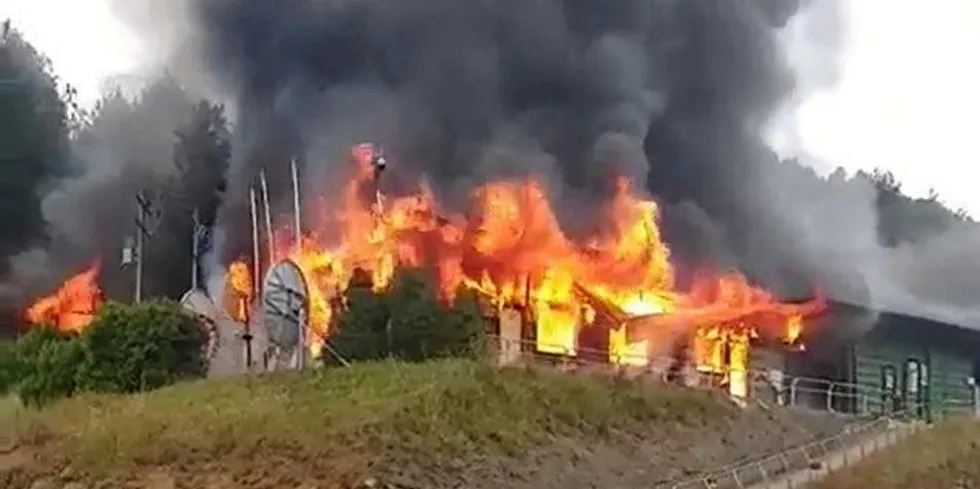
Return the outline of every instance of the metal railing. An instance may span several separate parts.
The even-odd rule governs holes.
[[[508,363],[520,363],[532,359],[551,358],[552,365],[569,370],[574,370],[585,367],[598,366],[616,374],[633,377],[659,377],[665,381],[669,375],[678,373],[677,357],[669,355],[652,356],[628,353],[617,355],[618,364],[611,362],[609,352],[597,349],[578,347],[572,350],[565,345],[548,345],[534,340],[506,338],[491,335],[487,339],[498,348],[497,353],[507,350],[509,355],[500,354],[500,358],[506,358]],[[774,383],[769,380],[770,371],[749,366],[744,370],[751,389],[768,390],[784,406],[798,406],[817,407],[812,403],[804,403],[804,394],[812,394],[814,398],[823,397],[820,408],[836,413],[868,412],[872,401],[882,397],[883,391],[878,387],[816,378],[798,377],[783,374],[780,382]],[[732,372],[731,368],[723,366],[714,372],[686,372],[701,377],[726,377]],[[852,410],[839,409],[838,404],[852,404],[857,408]]]
[[[751,461],[734,464],[678,481],[660,485],[659,489],[700,489],[795,488],[814,481],[827,473],[845,468],[870,454],[892,445],[903,437],[917,432],[927,425],[916,421],[903,424],[902,420],[915,418],[917,406],[886,417],[881,417],[856,427],[852,427],[829,437],[788,449],[779,453]]]

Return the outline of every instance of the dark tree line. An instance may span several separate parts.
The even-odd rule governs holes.
[[[7,311],[0,322],[0,334],[11,331],[11,317],[31,297],[46,292],[70,274],[100,257],[103,266],[102,281],[109,298],[124,300],[133,295],[133,269],[119,266],[123,242],[134,235],[135,193],[141,189],[154,197],[156,206],[162,210],[159,226],[147,246],[144,285],[145,296],[177,297],[190,287],[192,218],[196,209],[203,225],[213,225],[222,197],[230,155],[230,131],[222,105],[191,95],[170,75],[161,76],[135,94],[125,94],[119,90],[107,93],[91,108],[78,107],[75,90],[58,79],[50,62],[13,27],[9,26],[0,46],[0,309]]]

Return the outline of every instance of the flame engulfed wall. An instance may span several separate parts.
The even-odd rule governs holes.
[[[371,276],[374,290],[385,290],[399,266],[425,267],[432,271],[444,299],[451,301],[460,286],[477,290],[499,310],[509,306],[520,306],[532,312],[537,352],[578,356],[580,331],[594,322],[596,303],[604,303],[627,319],[646,317],[647,321],[619,321],[607,327],[608,358],[611,363],[645,365],[650,361],[652,331],[683,328],[693,339],[694,362],[699,370],[724,375],[734,395],[745,395],[750,339],[759,337],[774,338],[794,345],[800,336],[803,316],[817,312],[823,306],[820,300],[801,305],[780,303],[771,293],[751,285],[740,273],[700,274],[689,291],[677,290],[669,250],[659,233],[657,203],[635,196],[627,179],[618,178],[614,195],[600,211],[600,224],[590,239],[573,241],[563,234],[541,183],[533,178],[488,182],[473,191],[468,215],[449,215],[439,208],[431,192],[422,185],[411,195],[390,198],[378,189],[378,168],[371,164],[376,149],[370,144],[360,144],[350,151],[355,174],[335,201],[328,199],[300,243],[293,242],[291,228],[275,232],[276,257],[287,257],[300,266],[311,289],[310,344],[315,350],[329,334],[337,304],[357,268]],[[245,319],[246,303],[253,298],[249,264],[240,260],[231,265],[228,283],[238,292],[229,309],[233,316]]]

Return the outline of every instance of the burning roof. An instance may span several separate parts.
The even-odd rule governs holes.
[[[387,288],[398,266],[423,267],[430,270],[444,299],[451,301],[461,286],[477,290],[497,307],[520,306],[529,309],[535,323],[538,351],[576,356],[578,331],[600,317],[610,330],[610,359],[646,357],[658,331],[685,329],[688,335],[711,328],[726,337],[742,334],[794,340],[799,333],[800,318],[821,311],[821,299],[801,304],[784,303],[737,272],[699,274],[688,291],[677,287],[669,250],[659,233],[657,204],[636,194],[628,179],[616,178],[613,196],[595,211],[599,218],[594,233],[584,238],[571,238],[563,232],[551,207],[543,185],[533,177],[488,182],[473,190],[467,214],[453,214],[440,207],[433,194],[423,185],[407,195],[391,196],[384,193],[369,145],[359,145],[351,149],[350,160],[354,173],[341,195],[317,197],[322,207],[298,244],[289,228],[275,233],[275,256],[291,258],[303,271],[311,290],[310,340],[314,345],[329,335],[337,301],[358,269],[370,276],[374,290]],[[242,261],[230,265],[235,274],[249,273],[249,267]]]

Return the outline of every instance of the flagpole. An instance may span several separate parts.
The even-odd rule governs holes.
[[[253,261],[253,287],[256,298],[260,292],[259,283],[261,279],[261,263],[259,241],[258,216],[257,213],[257,199],[254,187],[250,187],[250,209],[252,229]]]
[[[290,161],[291,170],[294,217],[295,245],[297,254],[301,250],[302,228],[301,230],[300,197],[298,183],[298,172],[296,159],[294,158]],[[299,370],[304,369],[306,361],[307,335],[308,324],[306,324],[310,317],[307,313],[302,315],[298,323],[299,327],[299,345],[297,353],[297,366]]]
[[[295,241],[294,245],[297,252],[301,251],[302,239],[301,216],[300,193],[298,179],[298,171],[296,159],[294,157],[291,161],[292,188],[293,194],[294,225]]]
[[[270,207],[269,204],[269,193],[265,170],[264,168],[260,170],[260,181],[264,212],[264,216],[268,245],[268,258],[270,265],[275,262],[276,258],[275,256],[274,241]]]

